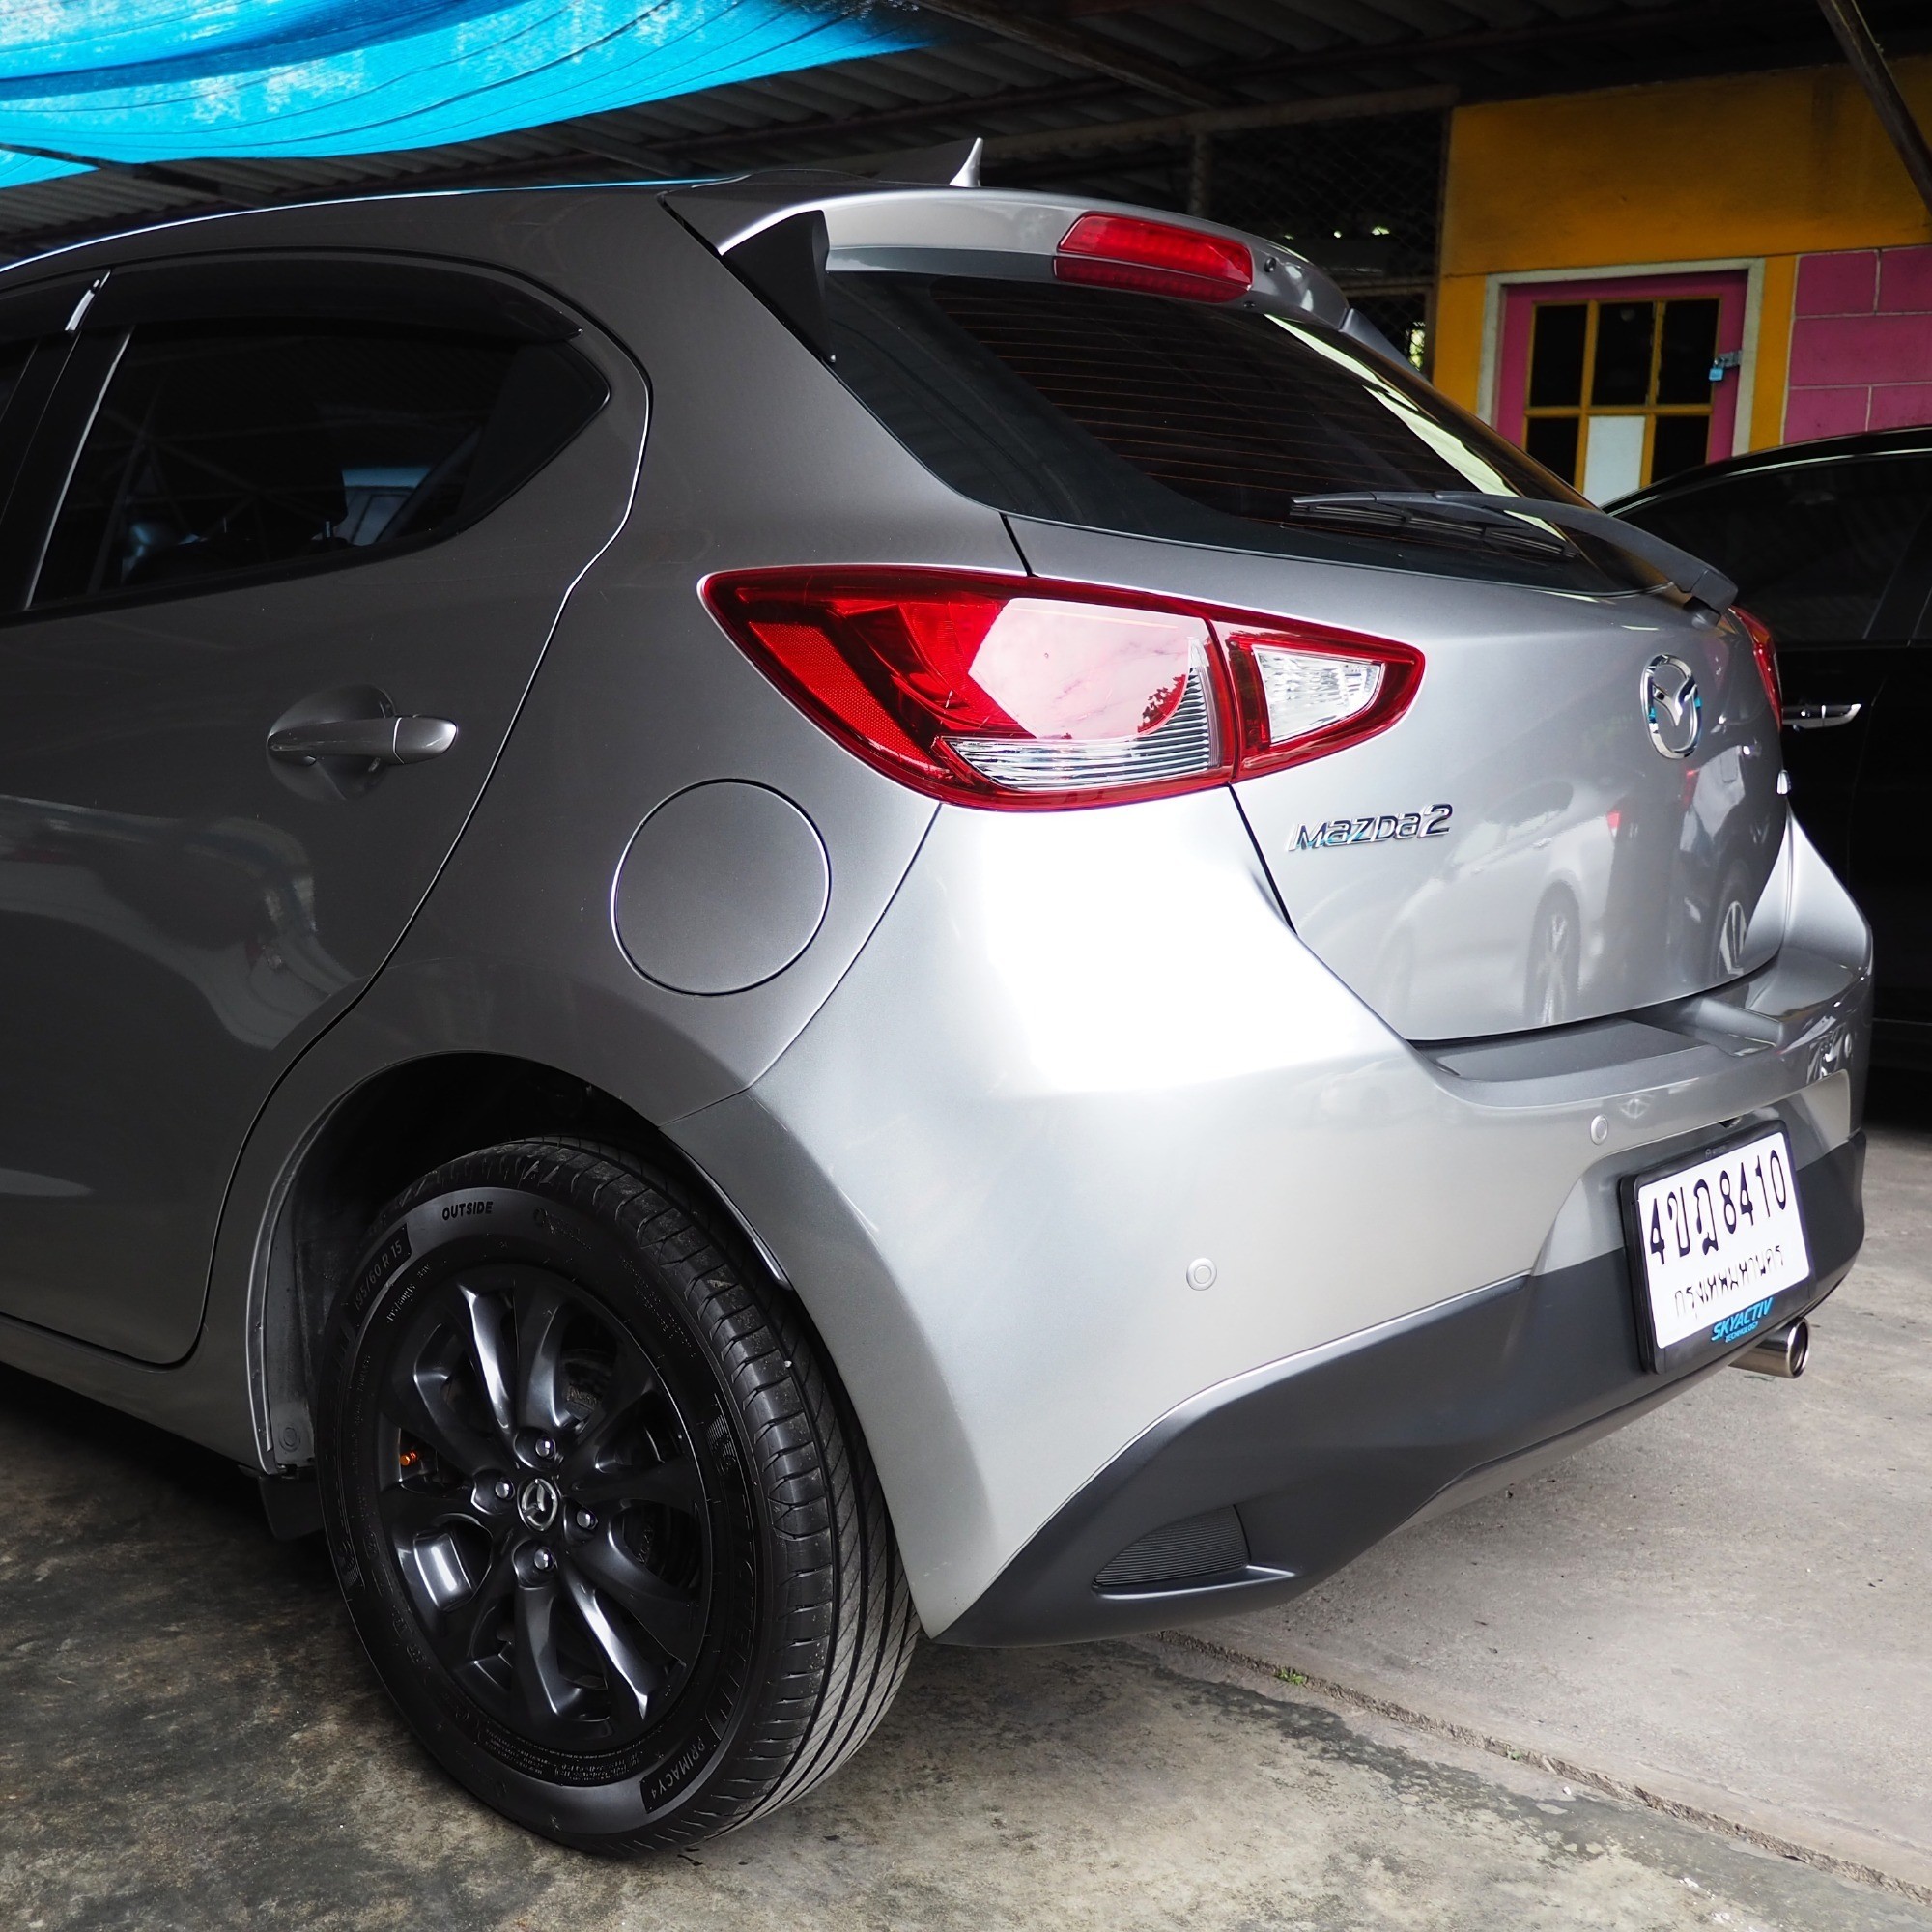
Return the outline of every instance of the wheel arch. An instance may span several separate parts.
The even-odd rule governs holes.
[[[274,1463],[288,1469],[313,1461],[312,1396],[324,1327],[384,1206],[423,1174],[462,1154],[511,1140],[558,1135],[602,1143],[665,1173],[739,1235],[746,1262],[782,1289],[791,1285],[770,1248],[717,1182],[644,1115],[595,1084],[541,1062],[500,1053],[453,1051],[414,1056],[369,1074],[335,1099],[297,1152],[271,1201],[257,1243],[260,1390]]]

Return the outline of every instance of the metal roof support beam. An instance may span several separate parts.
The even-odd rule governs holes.
[[[853,114],[818,115],[751,127],[736,127],[678,137],[675,144],[679,157],[694,161],[721,152],[732,156],[774,146],[791,151],[799,140],[850,139],[907,128],[922,130],[933,121],[973,122],[982,111],[1041,110],[1057,112],[1096,101],[1109,103],[1119,100],[1118,85],[1100,77],[1074,82],[1060,81],[1023,89],[1000,89]]]
[[[1170,65],[1107,39],[1021,13],[998,0],[918,0],[921,11],[968,24],[1069,64],[1154,94],[1206,105],[1219,103],[1229,98],[1221,89]]]
[[[1932,149],[1903,97],[1857,0],[1819,0],[1820,8],[1928,211],[1932,213]]]
[[[664,179],[674,179],[682,170],[659,146],[632,141],[624,133],[608,130],[609,116],[598,116],[558,124],[544,131],[564,134],[573,153],[608,161]]]
[[[1263,128],[1387,115],[1441,111],[1455,104],[1458,89],[1446,84],[1205,110],[1163,117],[1087,125],[1055,130],[988,138],[985,151],[988,158],[1068,153],[1141,143],[1170,141]]]
[[[119,172],[153,181],[200,198],[235,204],[246,199],[236,195],[229,187],[208,176],[171,165],[153,162],[126,163],[55,150],[8,142],[10,151],[92,170]]]
[[[1644,9],[1639,13],[1435,37],[1417,36],[1368,45],[1354,43],[1249,60],[1233,69],[1217,67],[1203,77],[1210,82],[1293,80],[1337,69],[1385,67],[1473,54],[1522,51],[1644,37],[1655,40],[1660,30],[1758,23],[1771,0],[1685,0],[1685,4]],[[1004,89],[851,115],[820,116],[679,137],[673,143],[680,161],[689,164],[718,153],[738,159],[773,147],[790,150],[796,143],[923,128],[935,122],[971,124],[979,113],[1075,111],[1114,98],[1105,77],[1079,82],[1058,82],[1019,89]],[[1810,18],[1809,0],[1778,0],[1778,4]],[[1146,6],[1150,0],[1120,0],[1122,6]]]

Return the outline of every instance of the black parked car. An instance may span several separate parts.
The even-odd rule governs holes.
[[[1836,872],[1850,884],[1873,927],[1877,982],[1875,1056],[1894,1063],[1932,1066],[1932,875],[1923,830],[1932,796],[1932,427],[1831,439],[1763,451],[1691,470],[1613,505],[1615,513],[1719,566],[1738,582],[1741,602],[1774,631],[1782,673],[1786,756],[1796,815]]]

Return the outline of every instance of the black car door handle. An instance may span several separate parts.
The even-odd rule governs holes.
[[[1837,702],[1786,705],[1783,709],[1781,719],[1783,728],[1799,731],[1812,731],[1833,728],[1848,724],[1861,715],[1863,708],[1861,702]]]
[[[271,755],[286,762],[309,765],[324,757],[362,761],[380,765],[406,765],[421,763],[446,753],[458,738],[458,725],[447,720],[422,716],[380,716],[317,722],[285,726],[270,733],[267,746]]]

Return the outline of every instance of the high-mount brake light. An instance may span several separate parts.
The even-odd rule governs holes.
[[[699,586],[710,612],[764,673],[843,746],[877,768],[936,798],[998,809],[1053,809],[1175,795],[1328,753],[1387,728],[1407,709],[1423,668],[1421,653],[1399,643],[1098,586],[923,568],[811,567],[721,573]]]
[[[1122,215],[1090,213],[1079,216],[1060,242],[1055,260],[1055,275],[1060,280],[1218,303],[1236,300],[1251,292],[1254,276],[1253,254],[1243,242],[1173,224]]]
[[[1775,717],[1782,717],[1781,682],[1773,633],[1764,622],[1740,606],[1733,606],[1733,612],[1749,638],[1754,661],[1768,696]]]

